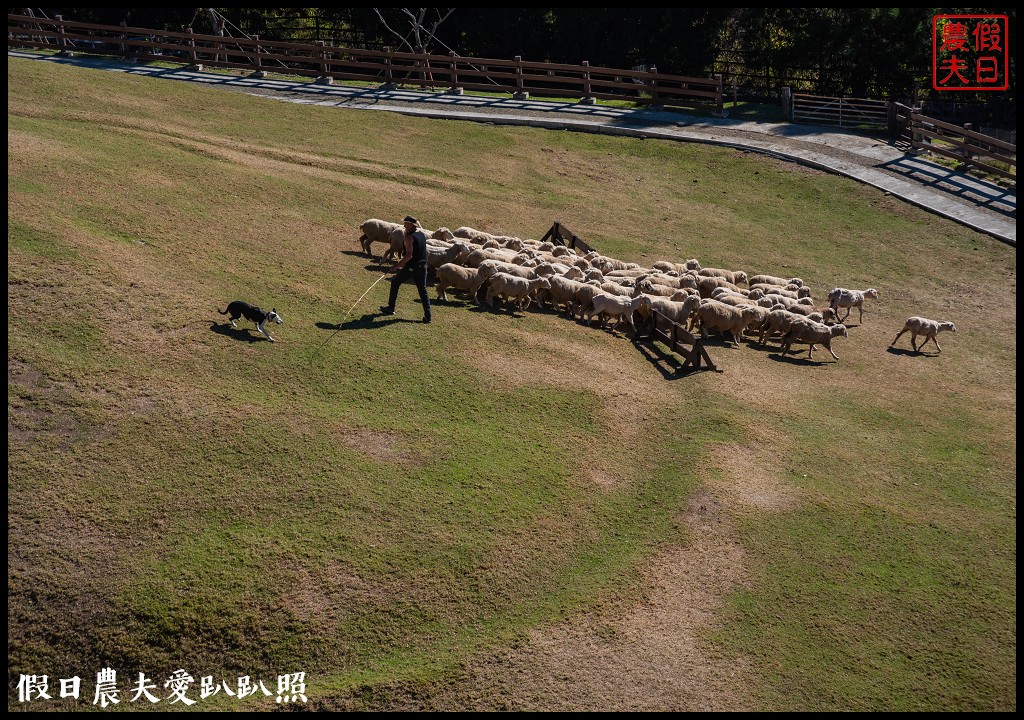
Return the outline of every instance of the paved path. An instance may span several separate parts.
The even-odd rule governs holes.
[[[505,99],[409,90],[387,90],[246,77],[219,73],[160,68],[95,58],[62,58],[10,51],[8,57],[23,57],[216,86],[296,103],[393,112],[421,116],[707,143],[762,153],[850,177],[1016,246],[1016,188],[1008,189],[954,171],[919,157],[906,154],[892,143],[875,138],[809,125],[766,123],[692,116],[675,112],[617,108],[579,103]]]

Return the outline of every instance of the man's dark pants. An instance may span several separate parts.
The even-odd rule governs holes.
[[[388,306],[394,310],[400,285],[411,279],[416,285],[424,310],[424,319],[429,319],[431,315],[430,301],[427,292],[427,265],[425,264],[415,266],[407,265],[400,269],[391,281],[391,287]]]

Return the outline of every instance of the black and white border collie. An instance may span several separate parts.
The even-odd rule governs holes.
[[[237,329],[236,320],[240,317],[244,317],[257,325],[258,330],[274,343],[274,340],[263,326],[268,320],[280,324],[284,321],[276,312],[276,309],[266,311],[242,301],[237,300],[230,303],[225,311],[217,310],[221,315],[230,315],[231,326]]]

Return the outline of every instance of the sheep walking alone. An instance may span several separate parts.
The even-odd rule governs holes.
[[[953,322],[939,322],[915,316],[907,319],[902,330],[897,335],[889,346],[892,347],[903,334],[909,331],[911,335],[911,343],[915,352],[920,352],[929,339],[936,345],[937,349],[941,354],[941,348],[938,343],[936,337],[939,332],[946,331],[956,332],[956,328]],[[925,339],[919,347],[916,343],[917,335],[924,335]]]

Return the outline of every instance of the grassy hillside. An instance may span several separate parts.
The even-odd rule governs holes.
[[[558,625],[588,622],[645,602],[665,549],[693,546],[699,532],[683,509],[699,493],[712,492],[742,553],[740,580],[717,597],[699,643],[718,668],[748,667],[737,702],[755,708],[1013,709],[1015,700],[1015,250],[847,181],[742,153],[684,144],[482,125],[285,104],[202,87],[10,58],[8,66],[9,698],[20,673],[89,678],[109,663],[124,678],[165,678],[176,669],[228,678],[306,671],[311,699],[318,707],[471,707],[473,673]],[[622,338],[546,313],[485,312],[457,300],[437,306],[434,325],[419,325],[412,286],[402,288],[398,316],[338,325],[380,270],[358,251],[358,224],[370,216],[396,220],[411,212],[428,227],[461,225],[536,238],[558,219],[607,254],[638,262],[697,257],[706,265],[802,276],[820,297],[834,284],[881,291],[849,338],[835,342],[839,363],[784,360],[756,346],[710,348],[724,372],[678,378]],[[956,321],[938,358],[885,350],[907,315]],[[231,330],[216,311],[235,298],[280,311],[273,345],[249,329]],[[543,699],[521,700],[511,682],[497,687],[512,707],[544,707]],[[353,314],[357,319],[387,299],[381,282]],[[220,696],[196,707],[239,707]]]

